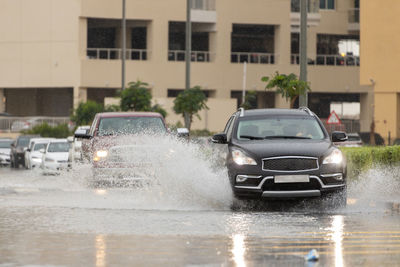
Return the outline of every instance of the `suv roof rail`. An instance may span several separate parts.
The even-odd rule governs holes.
[[[303,110],[304,111],[308,114],[312,116],[314,115],[312,111],[307,107],[299,107],[299,110]]]
[[[242,107],[237,110],[240,112],[240,117],[243,117],[244,115],[244,108]]]

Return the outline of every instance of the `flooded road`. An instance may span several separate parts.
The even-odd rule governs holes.
[[[19,266],[23,265],[46,266],[205,266],[397,266],[400,261],[400,210],[397,204],[400,200],[398,177],[399,170],[375,170],[350,183],[348,207],[340,210],[326,210],[306,205],[283,206],[258,210],[231,210],[230,189],[223,172],[210,174],[210,178],[204,186],[198,181],[206,172],[197,171],[194,179],[183,180],[176,176],[172,185],[141,189],[130,188],[94,189],[86,187],[86,180],[90,173],[90,167],[82,165],[58,176],[44,176],[38,171],[0,169],[0,266]],[[318,262],[307,262],[304,258],[311,249],[316,249],[320,257]]]

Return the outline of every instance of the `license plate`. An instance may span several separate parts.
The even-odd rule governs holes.
[[[274,181],[276,183],[304,183],[309,182],[309,175],[277,175],[279,176],[275,176]]]

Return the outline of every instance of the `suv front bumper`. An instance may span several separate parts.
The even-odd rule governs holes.
[[[299,183],[300,182],[292,183],[275,183],[275,179],[274,176],[269,176],[249,179],[256,179],[251,184],[243,185],[233,184],[233,191],[235,196],[241,198],[298,198],[319,197],[328,193],[341,192],[346,189],[345,178],[342,173],[342,180],[335,183],[327,183],[327,179],[333,178],[330,176],[324,177],[320,177],[316,175],[309,175],[309,182]],[[339,175],[339,172],[333,175]]]

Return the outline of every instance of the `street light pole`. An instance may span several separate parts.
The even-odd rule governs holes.
[[[126,0],[122,0],[122,57],[121,55],[122,63],[122,68],[121,87],[122,91],[125,90],[125,70],[126,52]]]
[[[300,0],[300,80],[307,82],[307,1],[309,0]],[[302,106],[307,107],[308,105],[308,96],[306,91],[305,94],[300,95],[299,98],[299,106],[302,107]]]
[[[186,74],[185,85],[185,89],[190,89],[190,75],[191,55],[191,31],[192,33],[191,24],[191,1],[193,0],[187,0],[186,29],[186,49],[185,53],[186,65]]]
[[[185,60],[186,64],[185,77],[185,90],[186,90],[190,89],[191,81],[190,73],[191,59],[191,37],[192,33],[191,24],[191,1],[193,0],[187,0],[186,17],[186,43]],[[190,127],[190,119],[189,115],[186,111],[184,114],[185,127],[189,129]]]

